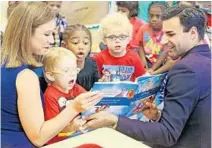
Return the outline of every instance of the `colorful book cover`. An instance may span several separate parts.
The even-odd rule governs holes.
[[[135,82],[124,82],[126,81],[118,82],[96,82],[91,90],[92,91],[98,91],[102,93],[103,97],[101,101],[95,106],[89,110],[83,113],[82,112],[82,116],[89,115],[100,112],[101,111],[107,111],[116,115],[123,116],[133,119],[135,119],[143,121],[149,121],[149,119],[142,114],[142,110],[144,109],[144,102],[154,102],[159,110],[163,110],[164,89],[166,84],[167,76],[165,72],[164,74],[154,75],[150,75],[138,77]],[[78,131],[74,134],[69,137],[73,137],[81,134],[83,133]]]
[[[149,121],[149,119],[142,114],[142,110],[144,109],[144,103],[147,102],[154,102],[159,110],[162,110],[163,108],[164,91],[166,80],[166,74],[161,74],[159,75],[145,76],[137,78],[136,81],[137,82],[139,86],[138,90],[133,99],[134,100],[130,105],[128,108],[128,112],[126,116],[127,117],[132,119],[136,119],[144,121]]]
[[[143,114],[142,116],[143,103],[148,101],[153,102],[158,106],[162,105],[163,103],[163,96],[160,94],[164,91],[162,89],[160,90],[166,74],[160,74],[158,75],[151,75],[138,77],[135,82],[127,82],[123,81],[119,82],[96,82],[91,90],[92,91],[98,91],[102,93],[103,97],[103,98],[96,106],[85,112],[81,115],[88,115],[96,113],[102,111],[107,111],[116,115],[125,116],[130,118],[142,120]]]
[[[103,65],[103,68],[102,73],[107,77],[107,81],[109,82],[120,81],[130,81],[131,78],[133,73],[134,73],[135,69],[134,70],[134,66],[130,66],[114,65]]]
[[[94,107],[88,111],[82,114],[85,115],[96,113],[100,111],[106,110],[114,114],[119,115],[125,116],[127,114],[128,108],[133,99],[135,94],[138,89],[138,85],[137,83],[129,82],[96,82],[91,90],[92,91],[100,91],[103,96],[103,97],[99,103]]]

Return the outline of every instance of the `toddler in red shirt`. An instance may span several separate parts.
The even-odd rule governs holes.
[[[75,83],[76,81],[78,71],[77,66],[77,59],[75,55],[71,51],[61,47],[56,47],[52,49],[51,49],[49,53],[44,57],[43,61],[43,65],[45,77],[49,85],[46,90],[44,94],[44,104],[45,120],[49,120],[55,117],[65,108],[68,103],[71,103],[71,99],[72,100],[80,94],[86,92],[86,90],[79,85]],[[79,118],[79,116],[76,117],[71,121],[69,125],[64,128],[59,135],[50,140],[47,144],[50,144],[67,138],[67,136],[73,133],[78,130],[85,122],[84,120]]]
[[[132,25],[131,25],[129,20],[126,16],[116,12],[117,13],[110,14],[103,19],[100,24],[100,32],[104,42],[107,46],[107,49],[104,50],[93,57],[95,60],[97,64],[98,70],[102,81],[134,81],[136,77],[143,75],[145,71],[144,67],[137,53],[127,49],[127,45],[128,45],[132,37]]]

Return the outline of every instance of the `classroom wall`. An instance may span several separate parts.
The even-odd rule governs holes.
[[[116,11],[116,7],[114,2],[104,1],[83,1],[85,2],[79,1],[71,1],[73,2],[68,1],[64,1],[62,5],[61,11],[62,12],[60,13],[66,17],[69,24],[75,24],[80,23],[85,25],[89,27],[92,34],[93,42],[92,47],[92,51],[95,52],[99,52],[99,46],[98,46],[101,41],[101,39],[98,32],[98,25],[102,18],[104,18],[109,12],[113,12]],[[0,29],[4,31],[6,27],[7,19],[7,15],[8,1],[0,1],[1,14],[0,21]]]
[[[7,12],[8,2],[6,1],[0,1],[0,29],[2,30],[3,28],[3,31],[5,27],[7,22],[7,19],[6,15],[7,17]]]

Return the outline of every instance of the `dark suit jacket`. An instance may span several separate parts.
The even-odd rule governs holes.
[[[132,120],[124,117],[119,117],[119,118],[116,130],[117,130],[137,140],[143,141],[154,144],[154,148],[166,147],[179,148],[211,148],[211,89],[211,52],[208,45],[198,45],[190,50],[179,62],[175,64],[168,74],[167,86],[165,90],[164,107],[162,112],[161,119],[157,122],[151,123],[147,123],[140,121],[136,120]]]

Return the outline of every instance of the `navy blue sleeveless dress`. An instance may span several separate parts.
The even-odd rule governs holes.
[[[33,68],[27,65],[25,65],[15,68],[5,68],[3,65],[1,68],[1,147],[5,147],[9,148],[11,147],[30,148],[34,147],[30,141],[27,137],[20,122],[18,113],[17,102],[17,98],[16,81],[17,75],[23,70],[27,68],[33,70]],[[41,98],[43,103],[43,95],[41,91]],[[29,90],[30,88],[30,82],[29,84]]]

